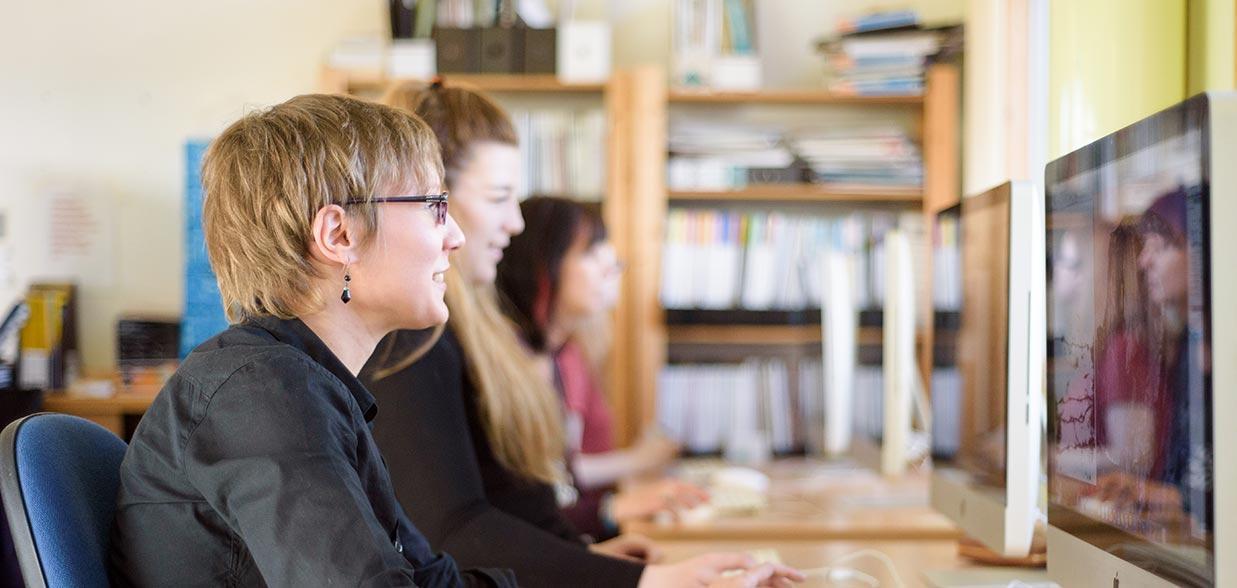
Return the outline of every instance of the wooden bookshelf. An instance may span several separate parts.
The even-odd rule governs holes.
[[[839,94],[819,89],[769,89],[751,92],[716,92],[676,89],[669,92],[668,99],[670,103],[721,104],[792,104],[815,105],[855,105],[870,106],[893,105],[921,105],[924,101],[924,95],[882,96],[866,96]]]
[[[816,184],[757,184],[740,189],[721,191],[707,191],[677,190],[669,192],[669,200],[674,201],[758,202],[797,202],[820,203],[838,202],[849,203],[894,203],[919,205],[923,198],[923,191],[918,188],[866,188],[834,187]]]
[[[625,227],[626,250],[637,254],[625,257],[630,267],[644,269],[638,285],[625,283],[622,297],[628,300],[618,313],[623,347],[612,368],[630,370],[611,391],[612,404],[622,413],[617,429],[620,444],[637,439],[643,426],[656,420],[658,376],[666,362],[668,345],[816,345],[822,341],[820,325],[667,325],[659,301],[659,275],[665,235],[666,210],[669,203],[772,204],[893,204],[917,207],[927,216],[958,201],[960,193],[960,75],[956,65],[936,64],[927,68],[924,94],[911,96],[845,96],[822,90],[764,90],[757,92],[702,92],[665,89],[665,75],[611,86],[608,92],[627,102],[622,119],[611,120],[611,130],[627,137],[610,145],[621,145],[626,156],[612,156],[610,171],[627,169],[632,176],[616,194],[624,194],[634,203],[609,213],[608,222],[620,219]],[[671,114],[712,107],[832,109],[874,108],[902,120],[908,112],[918,119],[924,168],[923,189],[842,188],[803,184],[751,186],[732,191],[668,190],[666,185],[667,143],[666,130]],[[917,330],[917,354],[925,381],[930,375],[934,335],[931,327]],[[864,329],[859,334],[863,344],[880,342],[880,329]],[[930,260],[928,267],[917,268],[922,279],[931,280]],[[641,123],[641,132],[627,132],[625,126]],[[930,301],[920,301],[921,307],[930,310]]]
[[[553,74],[444,74],[443,77],[450,83],[466,83],[486,92],[507,93],[576,93],[580,94],[603,93],[607,86],[603,83],[588,84],[564,83]],[[392,78],[376,73],[358,73],[337,71],[327,69],[322,74],[322,85],[324,89],[340,93],[359,94],[380,94],[393,84],[411,81],[420,82],[425,81],[408,78]]]

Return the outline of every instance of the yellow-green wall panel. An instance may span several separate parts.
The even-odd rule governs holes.
[[[1188,96],[1209,90],[1230,90],[1234,88],[1234,39],[1237,16],[1237,0],[1188,0],[1188,69],[1187,76]]]
[[[1049,159],[1054,159],[1113,131],[1184,99],[1187,86],[1186,0],[1052,0],[1050,5],[1049,120]]]

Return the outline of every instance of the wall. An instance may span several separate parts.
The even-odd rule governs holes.
[[[290,0],[186,2],[171,0],[122,0],[109,3],[11,3],[0,22],[0,72],[4,72],[0,107],[0,305],[17,298],[31,280],[70,277],[83,283],[79,303],[85,365],[94,371],[110,369],[114,362],[114,326],[117,315],[128,312],[180,314],[183,298],[182,257],[183,141],[188,137],[213,135],[249,108],[268,105],[315,89],[318,68],[326,52],[340,39],[353,34],[382,33],[387,29],[386,3],[375,0]],[[832,30],[837,17],[885,4],[879,1],[760,0],[759,34],[768,85],[816,85],[822,61],[814,51],[814,39]],[[615,67],[647,63],[669,64],[670,0],[582,1],[577,10],[581,17],[605,17],[613,21]],[[95,226],[93,253],[73,259],[57,259],[48,251],[51,195],[64,193],[89,203]],[[898,4],[916,6],[929,23],[962,21],[966,0],[921,0]]]
[[[1237,1],[1233,0],[1188,0],[1188,49],[1187,95],[1193,95],[1206,90],[1230,90],[1234,88],[1235,50],[1234,43]]]
[[[1053,159],[1175,103],[1186,97],[1186,0],[1052,0],[1050,10],[1049,129],[1048,157]]]
[[[85,277],[79,303],[85,362],[90,368],[108,368],[113,364],[114,322],[119,312],[142,311],[179,314],[183,298],[182,255],[183,142],[187,136],[213,136],[250,106],[270,104],[314,89],[319,65],[327,49],[346,34],[381,31],[385,25],[385,1],[293,0],[184,2],[164,0],[126,0],[115,2],[9,2],[0,23],[0,71],[4,72],[0,106],[0,209],[6,230],[0,240],[11,267],[0,271],[0,303],[6,304],[23,292],[29,280],[80,272]],[[78,263],[57,263],[48,252],[48,204],[51,193],[73,193],[97,205],[98,247],[110,253]]]

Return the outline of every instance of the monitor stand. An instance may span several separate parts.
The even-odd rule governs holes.
[[[1036,533],[1029,556],[1014,558],[1006,557],[992,551],[976,540],[966,537],[958,539],[958,555],[964,559],[982,566],[959,570],[945,570],[924,572],[924,578],[929,586],[940,588],[970,588],[1007,587],[1060,588],[1049,577],[1045,567],[1047,558],[1046,544],[1042,533]]]
[[[960,570],[936,571],[924,572],[923,578],[927,585],[936,588],[1008,588],[1012,586],[1019,588],[1061,588],[1050,580],[1046,569],[1037,568],[986,567]]]

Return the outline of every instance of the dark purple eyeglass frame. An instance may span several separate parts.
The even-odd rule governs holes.
[[[427,195],[408,195],[377,197],[371,199],[357,198],[351,198],[345,201],[344,205],[392,203],[412,203],[423,202],[433,205],[436,221],[439,226],[446,225],[448,210],[448,191],[439,194]]]

